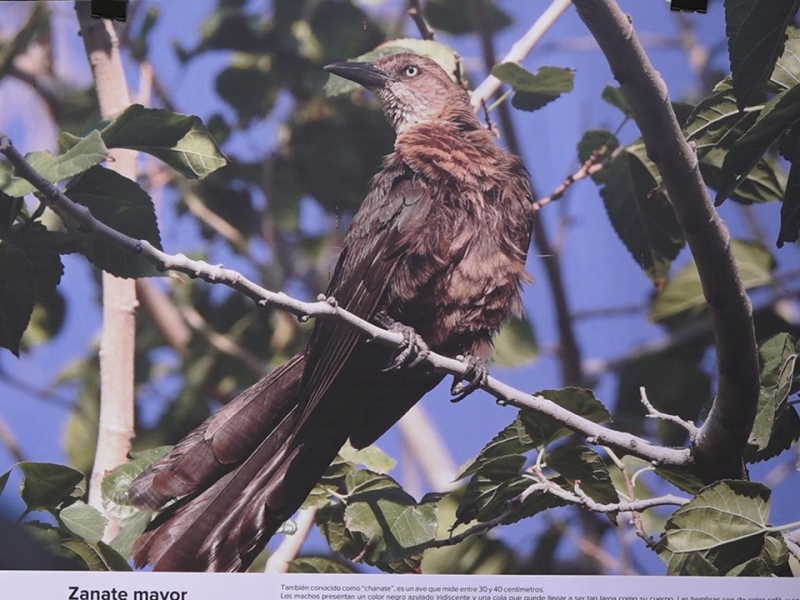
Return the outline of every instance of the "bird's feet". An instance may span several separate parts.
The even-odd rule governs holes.
[[[454,377],[450,392],[454,396],[450,401],[454,403],[459,402],[487,382],[489,374],[486,360],[470,355],[466,356],[459,356],[458,358],[467,364],[468,368],[465,373]]]
[[[430,349],[420,335],[411,327],[399,323],[384,313],[378,313],[374,319],[375,323],[390,331],[403,334],[403,344],[392,357],[388,366],[382,371],[385,372],[397,370],[404,367],[408,368],[412,368],[425,359],[430,353]]]

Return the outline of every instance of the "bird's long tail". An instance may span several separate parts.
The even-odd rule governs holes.
[[[304,419],[297,403],[305,359],[301,353],[247,390],[185,438],[168,454],[157,461],[133,482],[128,495],[135,506],[155,510],[176,498],[181,498],[155,519],[134,546],[134,560],[137,565],[152,564],[156,570],[177,571],[233,571],[245,569],[282,523],[290,517],[322,475],[346,439],[346,432],[327,426],[324,411]]]

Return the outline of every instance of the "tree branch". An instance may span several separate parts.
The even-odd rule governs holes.
[[[714,209],[700,173],[696,155],[685,139],[670,104],[666,87],[661,77],[654,69],[637,39],[629,19],[612,0],[572,0],[579,15],[596,39],[630,104],[643,138],[648,155],[658,167],[679,222],[695,259],[712,320],[718,361],[718,386],[717,395],[707,420],[698,433],[692,452],[698,467],[698,473],[705,481],[745,477],[742,457],[755,417],[759,387],[759,367],[751,304],[746,294],[731,251],[729,233]]]
[[[100,369],[101,395],[97,448],[89,489],[89,504],[102,511],[101,483],[106,474],[127,460],[130,449],[130,442],[134,435],[134,379],[135,315],[137,304],[135,281],[117,278],[104,271],[102,279],[103,297],[103,327],[100,345]],[[107,119],[117,115],[131,103],[119,50],[119,43],[112,22],[104,19],[92,19],[89,4],[82,2],[75,5],[83,41],[94,79],[102,118]],[[113,161],[109,168],[132,180],[136,180],[136,152],[115,148],[111,153]],[[110,518],[103,538],[107,542],[116,536],[120,525]]]
[[[502,61],[518,64],[524,59],[547,31],[569,7],[570,0],[553,0],[551,4],[530,27],[523,37],[516,42]],[[473,108],[478,109],[501,87],[502,81],[490,74],[471,94],[471,101]]]
[[[212,283],[225,285],[251,298],[260,306],[268,305],[282,309],[304,319],[310,317],[335,319],[357,330],[376,343],[398,349],[404,343],[402,334],[385,330],[338,307],[334,298],[323,298],[316,302],[304,302],[293,298],[282,292],[273,292],[258,285],[235,271],[201,261],[192,260],[181,254],[173,255],[162,252],[144,240],[135,240],[98,221],[86,207],[74,203],[54,185],[40,175],[30,166],[4,133],[0,132],[0,153],[4,154],[15,168],[16,174],[30,182],[53,210],[64,218],[73,219],[82,231],[96,235],[134,255],[140,256],[161,270],[172,270]],[[542,397],[524,393],[489,376],[481,388],[497,398],[500,404],[530,409],[553,418],[597,444],[610,446],[658,465],[685,466],[692,464],[689,450],[653,446],[645,439],[626,433],[609,429],[577,415]],[[424,362],[437,371],[455,375],[467,375],[470,368],[467,363],[431,352]]]
[[[408,13],[411,18],[416,24],[421,36],[425,40],[434,40],[435,34],[425,19],[423,13],[420,0],[408,0]]]

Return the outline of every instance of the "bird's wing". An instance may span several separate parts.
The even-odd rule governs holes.
[[[415,231],[424,226],[434,200],[429,185],[411,174],[403,164],[398,161],[393,165],[389,162],[373,183],[371,191],[356,215],[347,235],[328,290],[328,296],[334,298],[340,307],[366,320],[371,319],[379,309],[389,283]],[[352,352],[361,334],[340,322],[318,320],[309,343],[307,368],[304,373],[301,395],[304,413],[308,414],[320,400],[336,378]]]

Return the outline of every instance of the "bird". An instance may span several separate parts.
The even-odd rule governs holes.
[[[402,51],[367,62],[338,62],[323,67],[330,73],[358,83],[374,95],[396,134],[394,150],[386,156],[346,234],[325,297],[356,316],[403,334],[404,346],[399,350],[377,345],[351,328],[335,320],[317,320],[305,349],[224,406],[132,481],[128,497],[135,507],[155,511],[169,504],[150,524],[133,547],[134,565],[169,571],[242,571],[249,566],[283,522],[291,518],[347,440],[356,448],[367,447],[380,437],[445,376],[423,363],[429,351],[468,360],[468,375],[456,380],[451,391],[459,396],[470,392],[484,380],[495,334],[506,321],[522,312],[521,289],[532,280],[525,267],[535,211],[529,175],[520,158],[502,149],[493,133],[474,114],[468,93],[432,59]]]

